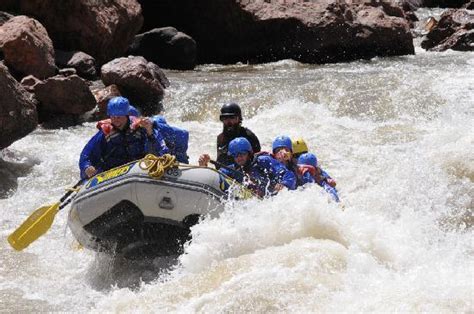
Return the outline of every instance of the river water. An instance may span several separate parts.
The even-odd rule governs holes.
[[[306,65],[288,60],[262,65],[202,66],[192,72],[165,72],[172,83],[165,98],[165,112],[168,122],[190,130],[190,161],[195,164],[200,153],[209,152],[215,156],[215,137],[222,129],[217,114],[222,103],[232,100],[242,105],[245,125],[258,135],[266,151],[274,137],[284,134],[294,137],[304,137],[324,168],[337,180],[343,207],[331,202],[318,186],[282,193],[272,199],[261,201],[252,200],[228,205],[219,219],[205,220],[193,228],[193,241],[187,244],[184,255],[141,262],[130,262],[115,260],[78,247],[66,225],[67,209],[58,214],[50,231],[21,253],[9,248],[6,238],[35,208],[58,201],[65,189],[78,181],[77,161],[82,148],[95,131],[92,123],[61,130],[38,129],[2,152],[3,160],[0,164],[1,187],[9,187],[11,191],[1,196],[0,269],[0,312],[72,311],[77,312],[294,312],[472,312],[474,284],[473,208],[474,186],[474,52],[455,52],[429,53],[417,47],[416,55],[328,65]]]

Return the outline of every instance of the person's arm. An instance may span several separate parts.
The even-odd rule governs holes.
[[[229,144],[225,139],[223,133],[222,133],[217,136],[216,144],[217,150],[216,160],[219,164],[215,164],[216,169],[220,169],[220,164],[225,165],[229,165],[234,163],[232,162],[234,162],[232,157],[228,155],[228,144]]]
[[[319,167],[323,181],[326,181],[331,187],[335,187],[336,185],[336,181],[325,171],[321,168]]]
[[[146,149],[145,149],[147,153],[149,153],[153,154],[157,156],[161,156],[170,152],[161,133],[156,129],[152,129],[151,133],[150,135],[147,131],[146,135],[147,137]]]
[[[82,179],[86,179],[91,177],[97,173],[102,171],[101,167],[100,162],[102,151],[102,143],[105,139],[104,134],[100,131],[93,136],[85,146],[81,152],[79,161],[80,175]]]

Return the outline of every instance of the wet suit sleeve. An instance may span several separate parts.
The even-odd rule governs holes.
[[[321,172],[321,176],[325,179],[331,179],[332,177],[325,171],[321,168],[320,167]]]
[[[149,136],[147,134],[145,130],[142,131],[145,132],[145,133],[147,141],[146,142],[146,147],[145,152],[153,154],[157,156],[161,156],[167,153],[169,153],[169,150],[167,146],[161,133],[155,128],[153,128],[153,134]]]
[[[341,202],[340,201],[337,190],[333,187],[332,187],[325,181],[323,181],[322,184],[322,186],[327,193],[330,194],[334,201],[339,202]]]
[[[84,170],[91,166],[95,167],[98,173],[102,171],[100,164],[101,164],[102,150],[103,145],[105,142],[105,136],[101,130],[92,137],[82,150],[79,161],[80,175],[82,179],[86,179],[87,177]]]

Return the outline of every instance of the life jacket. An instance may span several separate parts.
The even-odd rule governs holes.
[[[105,119],[97,122],[96,127],[103,132],[106,137],[107,137],[113,133],[113,131],[116,131],[112,123],[111,119]],[[130,129],[132,130],[136,130],[139,126],[141,119],[133,116],[129,116],[130,125]]]
[[[146,153],[146,132],[141,128],[139,126],[140,119],[135,117],[129,116],[129,121],[130,125],[123,130],[119,130],[114,127],[111,122],[111,119],[100,120],[97,124],[97,128],[102,131],[105,136],[105,142],[100,150],[104,153],[100,161],[102,170],[106,170],[143,157]]]

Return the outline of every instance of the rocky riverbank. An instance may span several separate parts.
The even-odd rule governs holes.
[[[65,1],[47,0],[7,0],[0,3],[0,139],[0,150],[33,130],[40,123],[50,127],[73,125],[81,122],[84,113],[94,111],[94,118],[102,118],[105,104],[109,98],[120,94],[129,98],[145,115],[160,111],[164,92],[169,82],[161,68],[187,70],[204,63],[259,63],[287,59],[308,63],[333,63],[380,57],[414,54],[413,28],[417,19],[414,12],[419,6],[435,6],[437,1],[397,1],[393,2],[363,1],[332,1],[274,0],[270,1],[232,0],[191,2],[182,0],[116,0],[112,1],[78,0]],[[459,8],[447,10],[438,21],[431,21],[422,47],[432,51],[474,49],[474,24],[473,1],[449,2]],[[97,89],[92,82],[100,79],[106,88]],[[446,5],[447,1],[439,1],[438,5]]]

